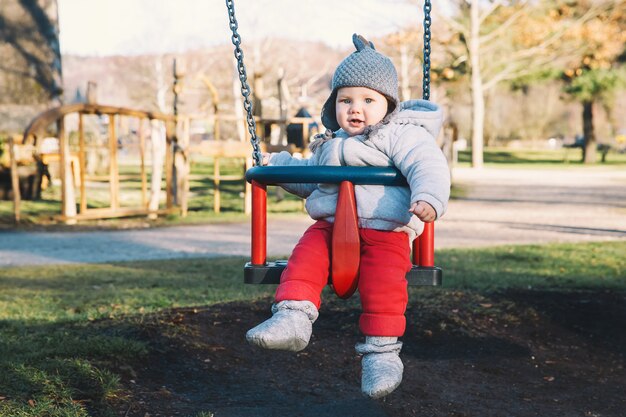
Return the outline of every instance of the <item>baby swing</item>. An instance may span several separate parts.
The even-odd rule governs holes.
[[[251,261],[244,265],[244,282],[250,284],[278,284],[288,261],[281,260],[268,262],[266,258],[267,242],[267,197],[266,190],[267,186],[283,183],[329,183],[340,184],[333,232],[331,252],[331,269],[329,283],[340,298],[349,298],[357,288],[360,257],[360,250],[356,202],[354,192],[354,184],[406,186],[406,180],[396,168],[377,167],[321,166],[310,167],[262,166],[259,139],[256,134],[256,123],[253,116],[250,97],[251,90],[247,82],[247,77],[241,46],[241,38],[237,31],[238,25],[235,15],[234,0],[226,0],[232,34],[232,42],[235,47],[234,54],[237,60],[239,76],[253,152],[254,167],[246,171],[245,179],[251,183],[252,194]],[[412,259],[414,265],[406,277],[409,285],[430,286],[440,286],[442,281],[442,270],[434,265],[434,223],[425,223],[423,233],[413,242]],[[428,101],[430,94],[430,50],[431,0],[425,0],[424,6],[423,99]]]

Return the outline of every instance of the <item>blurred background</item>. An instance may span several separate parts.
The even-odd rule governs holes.
[[[178,2],[138,0],[0,0],[0,84],[1,198],[16,199],[12,189],[22,187],[21,200],[49,201],[33,211],[61,212],[66,218],[106,207],[121,216],[123,206],[149,210],[189,211],[209,205],[219,212],[219,191],[251,162],[245,161],[250,151],[237,64],[234,58],[226,4],[220,1],[183,0]],[[537,159],[569,163],[624,163],[626,148],[626,0],[538,0],[534,1],[440,0],[433,4],[430,43],[431,99],[443,106],[447,118],[439,142],[451,165],[463,164],[477,168],[501,158]],[[422,98],[424,34],[423,2],[380,0],[334,2],[330,1],[237,1],[236,10],[257,130],[265,150],[286,150],[306,156],[308,141],[321,129],[320,108],[327,97],[334,68],[352,49],[351,34],[362,33],[395,62],[400,78],[401,99]],[[11,207],[1,202],[3,222],[11,217]],[[161,158],[155,147],[161,135],[166,148]],[[199,206],[192,202],[194,196],[211,197]],[[219,157],[228,177],[220,179]],[[11,159],[17,179],[11,179]],[[67,155],[60,142],[67,140]],[[41,115],[60,106],[63,110]],[[56,192],[46,187],[57,183]]]

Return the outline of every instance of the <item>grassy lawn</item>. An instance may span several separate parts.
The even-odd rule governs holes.
[[[626,166],[626,153],[620,153],[613,151],[609,152],[604,163],[601,162],[601,156],[598,151],[597,164],[593,165],[586,165],[581,163],[581,150],[577,148],[573,149],[568,148],[539,150],[521,149],[497,148],[487,148],[484,152],[484,162],[486,166],[495,167],[518,168],[560,168],[558,169],[578,167],[589,169],[593,169],[599,167],[622,167]],[[471,158],[471,150],[459,151],[458,158],[458,162],[460,166],[470,166]]]
[[[88,265],[73,265],[0,269],[0,416],[114,416],[114,405],[124,397],[125,391],[119,376],[134,364],[142,361],[152,349],[140,335],[142,324],[171,308],[203,306],[237,300],[251,300],[272,295],[275,286],[251,286],[242,284],[242,258],[233,258],[149,261]],[[441,250],[436,263],[444,267],[444,289],[411,288],[411,302],[437,302],[433,294],[463,291],[479,294],[487,294],[512,289],[536,289],[562,291],[602,290],[626,293],[626,242],[517,246],[476,249]],[[329,296],[326,301],[333,304],[345,302]]]

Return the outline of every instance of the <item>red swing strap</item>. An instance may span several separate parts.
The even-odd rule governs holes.
[[[342,181],[339,186],[339,191],[333,228],[331,251],[331,280],[334,291],[340,298],[347,299],[355,292],[358,282],[360,258],[360,241],[358,225],[357,210],[354,189],[354,185],[348,181]]]
[[[429,223],[424,223],[424,229],[421,235],[413,241],[413,264],[422,267],[434,267],[434,221]]]
[[[266,190],[267,186],[256,181],[251,180],[252,192],[252,211],[251,234],[251,264],[257,266],[264,266],[266,263],[267,241],[266,243],[267,227],[267,194]]]

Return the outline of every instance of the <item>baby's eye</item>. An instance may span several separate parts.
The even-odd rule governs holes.
[[[339,103],[350,104],[351,102],[351,100],[347,98],[342,99],[338,100],[341,102]]]
[[[367,104],[371,104],[374,100],[371,98],[366,98],[365,101]]]

